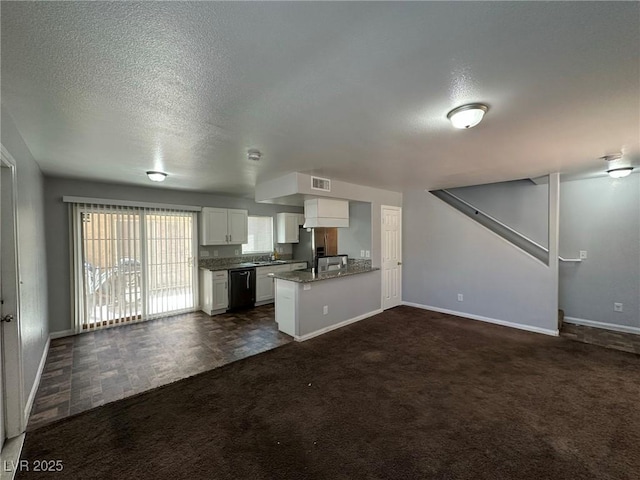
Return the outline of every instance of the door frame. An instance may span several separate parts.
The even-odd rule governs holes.
[[[11,180],[11,212],[12,220],[9,226],[13,231],[14,246],[11,261],[14,271],[13,281],[15,285],[16,304],[15,308],[14,321],[10,323],[5,323],[3,327],[3,346],[2,344],[4,388],[5,430],[7,438],[16,437],[25,431],[27,412],[23,412],[24,400],[24,382],[20,320],[20,281],[19,258],[17,193],[18,189],[17,180],[17,169],[16,162],[3,145],[0,145],[0,165],[9,169]],[[2,228],[7,228],[7,224],[3,224]]]
[[[400,251],[402,254],[402,207],[398,206],[385,205],[381,205],[380,210],[380,240],[381,238],[380,250],[381,283],[381,295],[380,299],[381,301],[380,308],[385,311],[384,296],[384,283],[385,282],[384,267],[384,209],[398,211],[400,218]],[[398,305],[402,305],[402,278],[400,278],[399,292],[400,302]],[[402,265],[400,265],[400,269],[402,272]],[[389,309],[394,307],[388,307]]]

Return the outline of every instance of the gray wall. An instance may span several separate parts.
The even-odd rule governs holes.
[[[310,283],[311,290],[304,290],[304,284],[296,284],[298,288],[298,310],[299,328],[298,335],[303,336],[334,325],[339,323],[380,309],[381,299],[379,294],[381,281],[380,270],[369,273]],[[328,308],[328,315],[323,315],[323,308],[326,304]]]
[[[208,194],[210,193],[170,190],[161,188],[129,186],[50,177],[45,178],[46,221],[47,243],[47,269],[49,280],[49,300],[50,332],[66,331],[72,328],[71,313],[69,223],[68,206],[61,201],[64,195],[122,200],[152,202],[171,204],[245,209],[249,211],[249,215],[263,215],[274,216],[278,212],[291,212],[302,213],[303,208],[266,204],[259,204],[250,199]],[[219,257],[233,256],[235,248],[240,250],[240,246],[210,246],[205,248],[212,253],[214,249],[218,250]]]
[[[612,179],[608,177],[565,182],[561,183],[560,220],[560,255],[564,257],[577,257],[580,250],[586,250],[588,258],[581,263],[560,264],[560,306],[568,317],[640,328],[640,174],[633,174],[625,179]],[[613,312],[613,302],[623,303],[623,312]]]
[[[475,207],[543,246],[548,248],[548,184],[537,185],[528,180],[513,181],[450,189],[447,190],[471,204]]]
[[[455,209],[424,190],[403,192],[403,300],[409,302],[496,320],[515,323],[534,328],[552,331],[557,330],[557,309],[555,285],[556,275],[554,271]],[[457,302],[457,293],[463,293],[463,302]]]
[[[362,250],[371,250],[371,238],[372,234],[371,227],[371,203],[365,202],[349,201],[349,228],[338,228],[338,254],[348,254],[350,258],[366,258],[360,254]]]
[[[43,267],[46,263],[45,233],[43,187],[43,175],[8,113],[2,107],[1,120],[1,143],[16,162],[17,179],[18,187],[17,191],[18,239],[20,280],[20,328],[24,374],[24,398],[27,399],[33,387],[48,336],[47,303],[47,280],[46,271]]]
[[[279,178],[256,185],[256,198],[260,201],[274,202],[301,201],[308,197],[324,197],[344,199],[351,201],[367,202],[371,203],[371,258],[373,267],[380,267],[382,255],[381,244],[381,205],[402,207],[403,197],[401,192],[390,191],[367,186],[354,184],[332,179],[331,184],[331,192],[325,194],[311,189],[311,175],[295,172]]]

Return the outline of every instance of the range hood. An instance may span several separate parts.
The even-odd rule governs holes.
[[[329,227],[349,227],[349,202],[346,200],[342,200],[327,198],[315,198],[304,201],[304,211],[305,219],[304,228]]]

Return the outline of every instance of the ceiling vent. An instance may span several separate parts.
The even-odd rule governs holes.
[[[327,192],[331,192],[331,183],[330,179],[323,178],[311,176],[311,189],[316,190]]]

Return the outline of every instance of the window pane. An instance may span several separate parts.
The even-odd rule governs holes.
[[[248,242],[242,245],[242,253],[265,253],[273,251],[273,221],[272,217],[264,216],[248,216]]]

